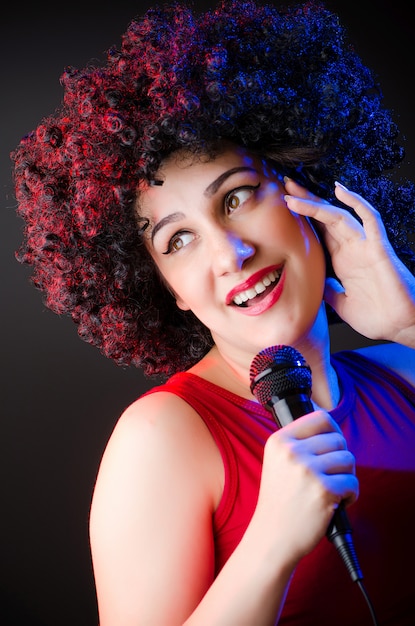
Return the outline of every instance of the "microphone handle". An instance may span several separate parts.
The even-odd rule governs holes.
[[[342,559],[349,573],[353,582],[363,579],[363,574],[358,561],[357,556],[352,538],[352,529],[343,502],[339,506],[336,510],[326,532],[326,536],[336,548]],[[269,405],[276,421],[281,428],[285,426],[294,420],[315,410],[308,394],[300,392],[287,397],[271,396]]]

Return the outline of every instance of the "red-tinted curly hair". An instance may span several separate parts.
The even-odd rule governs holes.
[[[323,6],[311,3],[283,9],[246,2],[224,2],[215,9],[197,17],[188,6],[178,4],[149,10],[143,17],[132,20],[119,49],[110,49],[105,65],[66,70],[62,78],[65,93],[61,108],[22,141],[12,155],[19,214],[25,221],[24,241],[16,257],[33,267],[32,281],[44,293],[46,305],[59,314],[70,314],[78,327],[78,334],[120,365],[137,365],[147,374],[170,374],[193,365],[213,345],[209,331],[189,312],[181,312],[161,280],[143,242],[134,206],[141,183],[152,179],[163,158],[179,148],[210,155],[219,141],[226,139],[275,160],[282,170],[331,202],[334,180],[339,180],[368,199],[380,210],[391,240],[404,262],[413,267],[414,256],[406,239],[406,231],[414,231],[415,191],[411,182],[393,182],[388,172],[404,158],[397,128],[389,112],[382,107],[382,97],[371,72],[350,47],[338,18]]]

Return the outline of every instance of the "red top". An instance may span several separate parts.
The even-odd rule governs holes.
[[[415,543],[413,535],[415,520],[415,391],[407,382],[389,370],[354,352],[342,352],[332,356],[332,363],[338,375],[342,391],[341,401],[331,414],[340,426],[356,459],[356,470],[360,486],[360,497],[348,510],[357,555],[364,577],[363,583],[373,606],[380,626],[415,626]],[[267,437],[278,428],[271,414],[255,401],[247,400],[190,373],[178,373],[164,385],[153,388],[148,393],[163,390],[179,395],[197,411],[211,432],[221,452],[225,469],[225,486],[222,499],[213,519],[216,553],[216,570],[219,571],[240,540],[254,511],[259,487],[263,449]],[[283,626],[371,626],[373,622],[367,605],[357,583],[353,582],[334,546],[324,537],[317,547],[299,564],[292,580],[279,624]]]

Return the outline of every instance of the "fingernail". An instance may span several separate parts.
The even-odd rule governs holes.
[[[286,175],[283,178],[283,180],[285,184],[293,179],[291,179],[291,178]]]
[[[335,186],[338,187],[339,187],[347,191],[348,191],[347,187],[346,187],[341,183],[337,181],[335,181]]]

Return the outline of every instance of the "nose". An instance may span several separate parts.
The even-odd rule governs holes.
[[[254,255],[255,249],[253,245],[243,240],[233,232],[225,231],[220,234],[216,232],[215,243],[213,250],[213,261],[217,274],[221,274],[240,270],[247,259]]]

